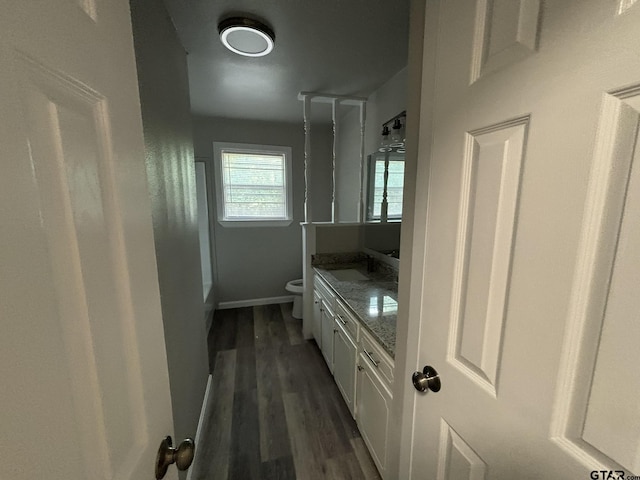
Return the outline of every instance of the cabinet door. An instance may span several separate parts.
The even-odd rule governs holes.
[[[333,344],[334,340],[333,336],[334,320],[334,313],[326,302],[322,299],[321,304],[322,308],[321,309],[322,328],[321,337],[322,335],[321,349],[326,362],[331,372],[333,373]]]
[[[381,381],[364,355],[360,354],[358,361],[358,384],[356,396],[356,420],[364,441],[368,447],[373,459],[383,478],[386,466],[388,423],[392,397]]]
[[[314,289],[313,321],[312,324],[312,333],[315,340],[317,344],[320,349],[322,348],[322,309],[321,300],[319,295]]]
[[[334,379],[353,417],[355,410],[355,395],[357,348],[356,344],[338,321],[336,319],[334,331]]]

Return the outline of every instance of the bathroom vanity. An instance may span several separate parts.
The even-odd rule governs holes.
[[[318,265],[314,267],[314,289],[312,333],[343,397],[357,423],[363,438],[382,477],[385,478],[387,464],[388,436],[394,374],[395,334],[397,307],[397,283],[393,275],[388,272],[367,272],[366,263]]]

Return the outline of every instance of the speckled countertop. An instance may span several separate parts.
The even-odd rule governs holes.
[[[387,352],[394,358],[395,354],[396,325],[397,315],[397,278],[387,272],[381,272],[367,273],[366,262],[357,262],[355,263],[338,263],[314,265],[314,270],[325,282],[331,286],[338,296],[354,313],[364,326]],[[333,270],[355,269],[369,278],[365,280],[357,280],[341,281],[331,274]]]

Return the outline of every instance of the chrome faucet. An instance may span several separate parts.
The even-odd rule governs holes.
[[[367,255],[367,272],[370,273],[374,272],[375,270],[376,265],[376,261],[374,257],[369,255]]]

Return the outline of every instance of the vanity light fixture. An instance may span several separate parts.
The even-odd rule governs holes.
[[[402,120],[403,118],[406,123],[406,110],[387,121],[383,123],[382,138],[380,145],[379,152],[385,153],[395,151],[399,153],[405,153],[404,124]],[[392,124],[393,133],[390,134],[389,124]]]
[[[218,29],[222,43],[231,51],[240,55],[252,57],[258,57],[267,55],[273,50],[275,38],[274,32],[270,28],[258,21],[242,17],[232,17],[219,22]]]
[[[389,146],[389,136],[390,132],[388,126],[384,125],[383,127],[382,134],[382,139],[380,145],[379,151],[384,153],[385,152],[389,152],[392,150]]]

